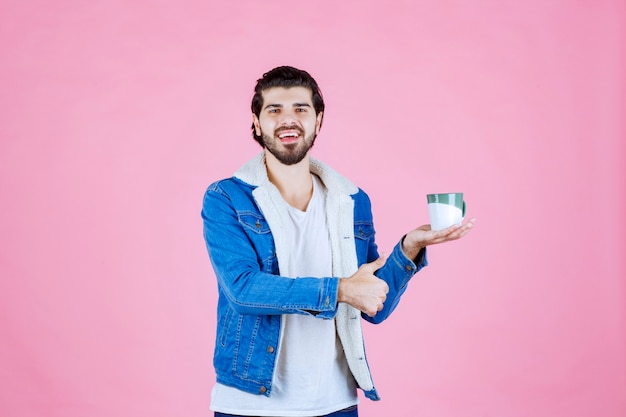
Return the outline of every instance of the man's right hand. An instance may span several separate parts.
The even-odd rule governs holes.
[[[377,312],[382,310],[389,288],[386,282],[373,274],[384,265],[387,258],[383,255],[376,260],[370,263],[362,265],[355,274],[348,278],[341,279],[339,283],[338,297],[338,301],[346,303],[356,308],[372,318]]]

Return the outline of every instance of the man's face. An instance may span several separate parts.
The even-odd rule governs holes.
[[[308,88],[302,87],[285,88],[281,87],[274,87],[262,91],[263,103],[259,116],[253,115],[253,120],[256,134],[262,137],[265,148],[281,162],[286,165],[295,164],[303,160],[312,146],[319,131],[323,113],[316,114],[312,102],[312,93]]]

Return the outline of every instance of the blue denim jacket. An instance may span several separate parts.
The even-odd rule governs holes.
[[[209,186],[204,197],[202,212],[205,241],[218,282],[217,322],[214,365],[218,382],[247,392],[269,396],[272,390],[272,379],[281,336],[281,314],[312,314],[321,319],[335,319],[338,333],[350,368],[357,383],[369,399],[379,400],[366,360],[359,316],[372,323],[381,323],[395,309],[412,276],[427,264],[425,250],[421,251],[415,262],[405,256],[398,242],[386,262],[375,274],[389,284],[389,292],[383,309],[372,318],[337,300],[339,279],[351,276],[362,265],[378,258],[370,201],[366,194],[326,165],[312,158],[311,173],[318,175],[327,188],[327,213],[333,261],[333,277],[300,277],[296,279],[280,276],[280,265],[289,257],[280,255],[290,249],[283,242],[281,204],[275,204],[281,198],[277,189],[268,181],[263,152],[243,167],[231,178],[219,181]]]

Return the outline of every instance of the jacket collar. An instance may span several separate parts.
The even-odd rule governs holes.
[[[330,192],[337,192],[352,195],[358,193],[358,188],[349,180],[340,174],[329,166],[314,158],[310,158],[310,172],[318,176]],[[256,187],[266,186],[271,184],[268,178],[265,162],[265,151],[264,151],[249,161],[234,173],[234,177],[246,183]]]

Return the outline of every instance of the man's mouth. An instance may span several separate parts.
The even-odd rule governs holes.
[[[281,143],[286,144],[294,143],[298,141],[301,135],[301,133],[300,129],[294,128],[290,129],[286,129],[282,130],[277,133],[277,136]]]

